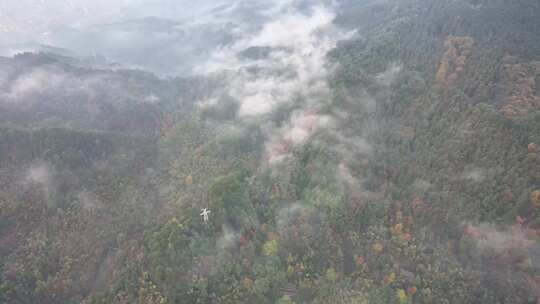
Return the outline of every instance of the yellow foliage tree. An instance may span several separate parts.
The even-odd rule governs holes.
[[[402,289],[398,289],[396,293],[396,297],[398,301],[398,303],[403,304],[405,304],[409,302],[408,299],[406,292]]]
[[[270,240],[266,242],[263,246],[263,254],[267,256],[274,256],[277,254],[278,244],[277,240],[273,239],[275,240]]]
[[[540,207],[540,190],[536,190],[532,192],[530,198],[531,206],[536,209]]]
[[[193,183],[193,179],[192,175],[189,175],[185,177],[185,185],[187,186],[191,186]]]
[[[326,274],[325,276],[328,281],[334,283],[336,282],[338,278],[338,274],[334,268],[329,268],[328,270],[327,268]]]
[[[384,246],[380,243],[377,243],[372,246],[373,251],[379,254],[384,250]]]

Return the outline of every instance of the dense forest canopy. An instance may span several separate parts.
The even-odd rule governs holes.
[[[540,303],[540,40],[540,2],[536,0],[345,0],[213,1],[131,0],[7,1],[0,3],[0,130],[0,303],[168,304],[179,303]]]

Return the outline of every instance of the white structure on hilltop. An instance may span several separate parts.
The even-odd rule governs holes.
[[[200,215],[202,216],[203,220],[204,223],[208,222],[209,218],[209,214],[212,212],[206,208],[203,209],[201,209],[201,213]]]

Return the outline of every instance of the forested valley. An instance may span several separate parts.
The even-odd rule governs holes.
[[[341,0],[337,1],[277,1],[288,5],[261,4],[257,1],[230,1],[242,4],[214,8],[212,13],[226,21],[201,30],[199,22],[184,29],[180,23],[151,18],[103,27],[116,33],[136,32],[156,46],[156,50],[137,44],[126,65],[116,56],[82,56],[50,47],[0,57],[0,303],[168,304],[179,303],[398,303],[540,303],[540,2],[536,0]],[[172,58],[172,52],[185,44],[193,48],[179,51],[183,57]],[[208,221],[201,217],[201,209],[210,210]]]

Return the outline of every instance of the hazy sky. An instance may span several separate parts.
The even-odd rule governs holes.
[[[153,16],[172,19],[181,19],[198,15],[204,10],[221,5],[226,2],[230,3],[234,1],[219,0],[215,1],[204,0],[200,1],[178,0],[1,0],[0,5],[0,42],[4,43],[23,42],[34,39],[39,39],[40,35],[45,36],[59,27],[76,27],[115,22],[129,19]]]
[[[17,53],[40,50],[36,44],[46,45],[64,49],[69,56],[94,57],[101,54],[110,62],[120,63],[125,67],[149,70],[161,75],[176,75],[189,74],[194,70],[201,72],[213,72],[228,68],[239,69],[246,64],[237,60],[235,56],[246,48],[260,46],[283,49],[288,52],[273,53],[268,63],[272,67],[289,68],[294,67],[297,73],[296,78],[303,86],[311,85],[311,76],[325,70],[320,66],[326,53],[340,36],[332,26],[334,15],[332,5],[323,5],[325,1],[303,0],[131,0],[0,0],[0,56],[11,56]],[[277,93],[272,87],[282,87],[283,81],[263,90],[264,94]],[[254,103],[265,96],[251,96]]]

